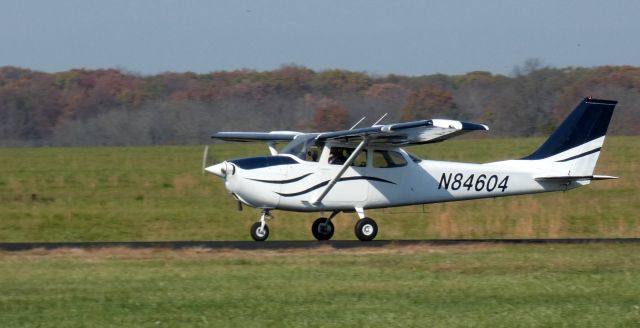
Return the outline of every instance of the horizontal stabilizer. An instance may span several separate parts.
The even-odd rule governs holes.
[[[539,177],[534,179],[537,181],[568,181],[589,180],[602,180],[617,179],[619,178],[614,176],[600,175],[590,175],[588,176],[561,176],[543,177]]]

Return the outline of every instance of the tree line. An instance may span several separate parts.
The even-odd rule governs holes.
[[[345,70],[331,70],[315,71],[302,66],[289,65],[270,71],[241,70],[212,72],[205,74],[171,72],[148,76],[112,69],[89,70],[81,69],[50,73],[9,66],[0,67],[0,146],[61,146],[195,144],[207,143],[212,132],[224,130],[249,131],[291,130],[324,131],[348,128],[365,115],[369,125],[387,112],[386,122],[436,118],[451,118],[488,124],[491,129],[486,135],[494,137],[522,137],[546,135],[555,128],[572,108],[585,96],[618,100],[619,104],[610,127],[611,134],[636,136],[640,131],[640,68],[629,66],[574,67],[558,68],[543,66],[536,60],[528,60],[507,76],[478,71],[462,75],[380,76]]]

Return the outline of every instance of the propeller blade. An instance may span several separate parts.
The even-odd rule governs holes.
[[[211,157],[209,153],[209,145],[206,145],[203,152],[202,163],[202,175],[206,175],[207,171],[206,172],[206,168],[214,164],[215,162]]]

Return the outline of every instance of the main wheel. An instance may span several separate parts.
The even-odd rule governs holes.
[[[313,224],[311,230],[314,237],[318,240],[327,240],[331,239],[335,231],[334,226],[332,222],[326,218],[318,218]]]
[[[355,233],[358,239],[362,241],[370,241],[372,240],[377,236],[378,228],[376,223],[373,219],[365,217],[365,218],[358,220],[355,226]]]
[[[269,234],[269,229],[267,225],[265,224],[263,229],[261,229],[261,222],[255,222],[251,227],[251,237],[256,241],[264,241],[268,238]]]

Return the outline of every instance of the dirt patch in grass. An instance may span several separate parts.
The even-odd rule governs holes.
[[[336,254],[347,255],[401,255],[424,254],[459,253],[482,252],[504,249],[505,245],[489,244],[478,244],[476,245],[453,245],[441,246],[419,245],[391,245],[383,247],[362,247],[347,249],[336,249],[330,246],[325,246],[312,249],[266,250],[211,249],[197,247],[181,249],[151,248],[140,249],[123,247],[116,247],[89,249],[71,248],[65,248],[50,250],[44,248],[25,251],[10,252],[6,251],[0,251],[0,259],[6,260],[11,259],[17,260],[21,259],[28,260],[46,257],[57,258],[61,257],[83,259],[156,259],[165,258],[169,259],[226,258],[257,258]]]

